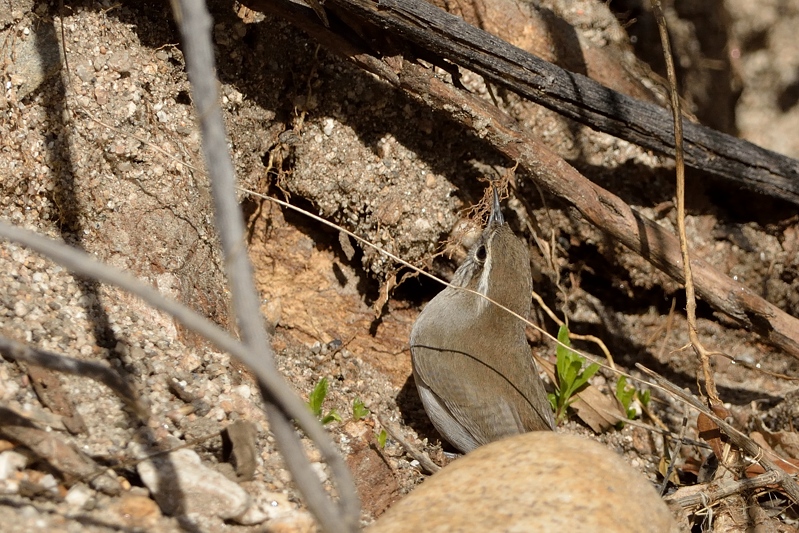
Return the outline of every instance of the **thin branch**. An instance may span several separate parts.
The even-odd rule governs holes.
[[[95,361],[85,361],[31,347],[0,335],[0,356],[9,361],[21,362],[73,375],[89,378],[104,384],[116,393],[143,422],[149,415],[148,409],[131,386],[114,370]]]
[[[0,435],[21,445],[30,450],[38,457],[60,472],[70,482],[77,479],[88,483],[95,489],[111,496],[118,496],[123,490],[122,486],[115,476],[108,473],[108,468],[99,464],[81,450],[75,447],[52,431],[33,427],[28,420],[18,415],[11,410],[0,406]]]
[[[711,367],[710,355],[699,338],[696,320],[696,296],[693,279],[685,222],[685,171],[683,143],[683,122],[680,106],[680,101],[677,91],[677,81],[666,22],[660,0],[653,0],[652,7],[658,26],[662,44],[670,90],[675,143],[677,224],[684,275],[684,283],[686,294],[686,310],[690,342],[695,352],[699,356],[704,377],[706,391],[712,406],[719,406],[723,403],[719,397]]]
[[[391,436],[395,440],[400,444],[409,456],[418,461],[420,466],[423,471],[429,474],[434,474],[443,468],[433,462],[429,456],[404,438],[402,432],[395,424],[387,422],[384,418],[378,416],[378,420]]]
[[[606,87],[582,75],[567,71],[510,44],[422,0],[327,0],[324,7],[351,25],[343,28],[340,21],[331,19],[331,27],[340,33],[360,33],[376,49],[394,50],[403,46],[424,58],[437,57],[479,73],[489,81],[506,88],[534,102],[592,128],[669,156],[674,152],[673,126],[668,110],[651,103],[640,101]],[[686,163],[691,167],[706,171],[759,192],[797,204],[799,200],[799,161],[695,123],[687,123],[685,127]],[[273,4],[287,4],[290,0],[245,0],[253,9],[270,10]]]
[[[245,346],[257,353],[264,370],[279,379],[274,363],[274,354],[264,326],[246,245],[243,216],[235,194],[236,183],[233,164],[229,152],[217,87],[211,31],[212,21],[203,0],[173,0],[173,8],[181,31],[188,73],[201,128],[202,145],[214,200],[216,225],[220,235],[236,318]],[[272,396],[272,390],[261,385],[271,430],[298,487],[305,497],[309,509],[316,517],[324,529],[331,532],[357,531],[360,517],[360,507],[353,479],[343,460],[330,441],[330,437],[323,432],[317,437],[325,441],[325,445],[313,438],[332,471],[339,495],[338,505],[332,501],[325,491],[302,448],[300,440],[294,429],[291,417]]]
[[[700,485],[696,485],[680,488],[675,493],[665,496],[664,500],[671,505],[684,509],[701,506],[708,507],[729,496],[773,485],[781,484],[787,472],[774,470],[754,477],[737,480],[726,480]]]
[[[291,417],[317,446],[323,457],[340,457],[329,436],[304,403],[274,370],[271,365],[265,364],[261,352],[250,348],[236,340],[215,324],[182,304],[165,297],[155,289],[127,273],[96,261],[91,255],[25,229],[0,221],[0,237],[16,242],[47,257],[76,274],[119,287],[137,296],[150,305],[170,315],[189,330],[207,339],[220,350],[229,353],[252,370],[262,389],[268,391],[270,399]],[[304,456],[301,446],[294,449],[281,450],[285,457],[291,454]]]
[[[697,398],[688,392],[680,388],[655,372],[639,364],[635,364],[637,368],[652,378],[660,387],[705,415],[718,425],[731,442],[750,456],[768,471],[775,471],[779,473],[780,477],[779,483],[794,503],[799,503],[799,486],[795,480],[779,467],[777,461],[783,460],[776,455],[776,461],[769,457],[773,453],[760,447],[757,443],[737,429],[725,420],[719,417]]]

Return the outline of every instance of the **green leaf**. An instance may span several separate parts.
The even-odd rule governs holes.
[[[559,329],[557,338],[560,344],[558,344],[557,349],[557,355],[560,357],[572,351],[567,348],[571,346],[568,327],[564,323]]]
[[[366,417],[370,414],[370,409],[366,408],[364,404],[360,398],[356,398],[353,403],[353,418],[356,422]]]
[[[548,393],[547,396],[553,410],[557,412],[558,406],[558,397],[556,393]]]
[[[629,408],[635,395],[635,388],[627,386],[626,376],[621,376],[617,382],[615,394],[617,398],[624,408],[627,409]]]
[[[631,420],[635,418],[636,414],[636,410],[630,406],[636,394],[636,389],[632,386],[627,387],[627,381],[625,376],[621,376],[617,382],[615,394],[624,409],[626,417]]]
[[[567,369],[571,362],[571,350],[558,343],[556,350],[557,359],[556,368],[559,380],[567,375]],[[559,342],[568,347],[570,344],[569,332],[568,328],[565,324],[560,326],[557,337]]]
[[[320,380],[309,395],[308,405],[312,413],[318,418],[322,416],[322,405],[326,397],[328,390],[328,383],[327,378],[323,377]]]
[[[599,365],[595,363],[583,369],[583,366],[586,362],[585,358],[570,348],[571,344],[568,327],[564,324],[560,326],[558,333],[558,340],[561,344],[557,346],[556,378],[555,391],[547,396],[555,411],[557,421],[560,422],[565,417],[567,408],[577,399],[575,394],[586,385],[588,381],[599,369]]]
[[[574,391],[576,392],[584,386],[594,374],[598,371],[600,367],[597,363],[592,363],[575,378],[574,383],[575,386]]]
[[[637,395],[639,400],[644,407],[648,406],[651,398],[651,394],[650,390],[645,390],[641,392],[639,391]]]
[[[579,359],[575,359],[571,353],[567,357],[569,358],[569,362],[566,368],[566,372],[564,377],[566,382],[573,391],[576,387],[572,387],[579,375],[580,371],[582,367],[583,361]]]
[[[615,392],[617,399],[626,407],[631,399],[631,397],[629,394],[629,390],[626,385],[627,385],[626,378],[625,376],[620,376],[617,382]]]
[[[381,449],[385,448],[387,438],[387,434],[385,429],[381,429],[380,433],[377,436],[377,442],[379,446]]]
[[[341,422],[342,420],[341,416],[337,412],[336,410],[331,410],[328,414],[321,419],[321,423],[324,425],[334,421]]]

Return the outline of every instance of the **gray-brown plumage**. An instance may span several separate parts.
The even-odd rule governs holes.
[[[441,435],[463,453],[506,436],[536,430],[551,430],[554,426],[552,411],[526,341],[523,322],[478,295],[448,286],[424,308],[413,327],[410,340],[414,378],[426,412]],[[471,249],[466,260],[456,272],[451,285],[473,289],[525,317],[529,315],[532,281],[527,247],[506,224],[499,209],[499,200],[494,190],[494,205],[489,222],[478,242]]]

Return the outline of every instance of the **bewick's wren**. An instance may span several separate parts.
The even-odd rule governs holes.
[[[425,410],[439,433],[463,453],[506,436],[536,430],[551,430],[554,426],[552,412],[527,343],[522,321],[478,295],[455,287],[465,287],[482,294],[527,319],[530,309],[532,282],[527,246],[512,231],[504,221],[495,189],[493,207],[489,221],[479,240],[471,249],[466,260],[457,270],[451,284],[426,305],[413,326],[410,340],[414,378]]]

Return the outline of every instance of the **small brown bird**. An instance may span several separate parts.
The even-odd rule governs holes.
[[[439,433],[463,453],[506,436],[537,430],[552,430],[554,426],[552,411],[527,343],[524,322],[483,298],[455,287],[465,287],[488,297],[526,318],[530,311],[532,280],[527,247],[508,227],[500,210],[499,199],[495,189],[493,207],[488,224],[479,240],[471,249],[466,260],[457,270],[451,284],[426,305],[413,326],[410,340],[414,378],[425,410]]]

